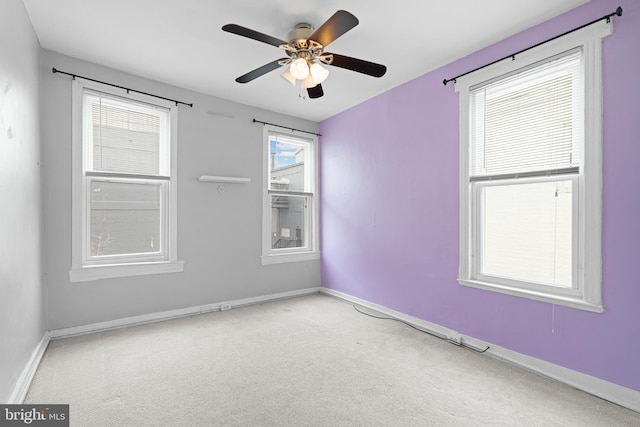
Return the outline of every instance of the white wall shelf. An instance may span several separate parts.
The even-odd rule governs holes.
[[[228,183],[237,183],[241,184],[248,183],[252,180],[250,178],[242,177],[215,176],[203,175],[197,179],[201,182],[205,182]]]

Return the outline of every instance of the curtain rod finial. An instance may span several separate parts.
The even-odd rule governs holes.
[[[615,14],[618,16],[622,16],[623,12],[623,10],[619,5],[618,8],[616,10]]]

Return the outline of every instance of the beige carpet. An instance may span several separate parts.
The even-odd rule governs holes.
[[[455,346],[394,321],[374,319],[359,313],[348,303],[328,296],[315,295],[305,297],[54,341],[49,346],[24,403],[69,403],[71,426],[502,426],[640,426],[640,414],[469,350]]]

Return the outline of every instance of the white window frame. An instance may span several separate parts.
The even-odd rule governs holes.
[[[589,26],[522,53],[513,60],[502,61],[457,79],[455,86],[460,98],[460,256],[458,283],[463,285],[596,312],[604,311],[601,286],[602,177],[602,39],[613,32],[612,22],[600,21]],[[574,237],[573,287],[569,289],[558,287],[491,278],[479,273],[481,256],[478,243],[481,239],[478,223],[477,197],[483,186],[508,184],[508,182],[470,182],[470,93],[474,87],[507,75],[576,48],[581,48],[583,52],[585,98],[584,137],[580,170],[574,178],[569,175],[558,175],[550,179],[573,179],[574,196]],[[530,178],[515,178],[513,182],[524,183]]]
[[[263,265],[320,259],[319,245],[318,196],[318,173],[317,160],[318,140],[317,136],[311,134],[303,136],[296,132],[269,125],[265,125],[263,129],[263,197],[262,220],[262,251],[261,260]],[[309,187],[302,192],[269,190],[271,177],[270,164],[270,138],[272,134],[298,139],[308,144],[309,150],[308,154],[309,164],[305,166],[305,181],[309,182]],[[271,195],[275,193],[290,195],[294,197],[303,197],[307,202],[304,236],[305,247],[292,248],[272,249],[271,245],[272,221]]]
[[[77,78],[72,82],[72,263],[69,275],[71,282],[91,281],[100,279],[177,272],[183,271],[184,261],[177,260],[177,107],[170,102],[135,93],[124,94],[107,85]],[[137,178],[113,176],[106,178],[96,174],[85,174],[83,162],[90,154],[91,148],[84,150],[83,133],[89,131],[84,119],[84,91],[98,92],[121,99],[125,104],[127,100],[144,103],[169,110],[169,121],[166,125],[170,140],[169,164],[167,169],[168,179],[161,181],[141,177]],[[106,180],[116,182],[159,183],[163,187],[161,205],[162,224],[161,235],[163,251],[159,254],[145,256],[144,254],[112,256],[99,260],[89,255],[88,214],[90,195],[90,185],[92,180]]]

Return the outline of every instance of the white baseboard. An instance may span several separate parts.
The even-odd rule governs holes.
[[[446,339],[452,337],[459,339],[468,346],[478,349],[490,348],[485,354],[544,376],[564,383],[581,390],[635,411],[640,412],[640,392],[591,376],[535,358],[468,336],[462,335],[456,331],[385,307],[341,292],[326,288],[316,287],[305,289],[185,308],[125,318],[76,327],[47,331],[34,350],[17,383],[9,400],[8,404],[19,404],[23,402],[33,378],[50,340],[155,322],[220,310],[220,305],[225,304],[235,308],[318,293],[329,295],[354,303],[389,317],[397,319]]]
[[[13,391],[9,399],[8,404],[22,404],[25,398],[30,386],[50,340],[50,333],[46,331],[42,338],[33,351],[26,365],[17,381]]]
[[[227,305],[231,308],[235,308],[267,302],[291,298],[306,295],[318,293],[322,288],[318,287],[304,289],[260,296],[197,306],[123,318],[114,320],[73,327],[48,331],[51,339],[56,339],[133,326],[195,315],[215,311],[220,311],[221,305]]]
[[[468,346],[480,350],[490,347],[485,354],[543,376],[556,380],[593,395],[640,413],[640,392],[626,387],[585,374],[495,345],[469,336],[463,335],[456,331],[385,307],[341,292],[326,288],[321,288],[320,293],[336,297],[362,306],[391,318],[397,319],[445,339],[452,338],[458,340]]]
[[[321,287],[304,289],[235,300],[161,312],[124,318],[75,327],[47,331],[32,353],[30,358],[19,378],[9,399],[8,404],[22,404],[50,340],[133,326],[215,311],[219,311],[222,304],[227,305],[231,308],[235,308],[318,293]]]

